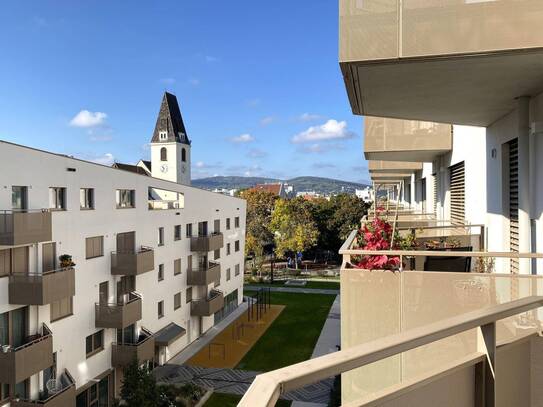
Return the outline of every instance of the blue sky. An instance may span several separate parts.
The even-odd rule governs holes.
[[[286,178],[302,175],[324,176],[356,181],[368,179],[362,148],[362,118],[352,115],[338,64],[338,6],[336,0],[219,1],[215,0],[151,1],[10,1],[3,2],[0,19],[0,139],[105,163],[115,161],[132,163],[149,156],[148,143],[151,137],[163,91],[167,90],[177,95],[192,146],[193,178],[220,175],[251,175]]]

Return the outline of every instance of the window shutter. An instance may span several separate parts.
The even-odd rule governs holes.
[[[516,138],[508,142],[509,150],[509,229],[510,251],[515,252],[519,252],[519,215],[518,194],[519,190],[518,185],[518,139]],[[510,259],[510,272],[515,273],[519,273],[519,263],[518,259]]]
[[[450,167],[449,166],[450,184],[450,191],[451,195],[450,204],[450,216],[453,224],[465,224],[465,167],[464,162],[461,162]]]

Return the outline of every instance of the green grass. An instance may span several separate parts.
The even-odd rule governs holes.
[[[321,289],[333,289],[340,290],[340,285],[339,281],[308,281],[305,286],[296,286],[286,285],[282,282],[278,282],[273,284],[267,283],[246,283],[244,284],[257,286],[262,287],[287,287],[298,288]]]
[[[269,371],[309,359],[316,343],[335,297],[327,294],[308,294],[271,292],[271,304],[281,304],[287,306],[265,333],[248,352],[236,367],[240,369],[260,371]]]
[[[218,393],[213,393],[212,395],[204,405],[204,407],[236,407],[238,403],[241,399],[241,396],[235,395],[226,394]],[[284,400],[279,400],[276,404],[277,407],[290,407],[292,402]]]

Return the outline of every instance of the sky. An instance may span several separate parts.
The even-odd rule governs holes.
[[[192,177],[197,178],[218,175],[261,176],[286,179],[298,176],[322,176],[352,181],[368,180],[367,166],[362,153],[362,118],[352,114],[338,63],[338,0],[279,0],[269,1],[169,0],[143,1],[5,0],[0,13],[0,139],[106,164],[114,162],[133,163],[150,157],[149,145],[164,90],[177,96],[189,137],[192,141]]]

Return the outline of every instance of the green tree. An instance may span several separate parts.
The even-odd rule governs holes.
[[[159,392],[158,392],[155,379],[150,370],[145,366],[140,366],[138,360],[135,359],[123,369],[124,377],[122,382],[121,397],[124,401],[126,406],[131,407],[154,407],[159,405]]]
[[[297,198],[290,200],[278,199],[275,204],[270,223],[270,230],[274,233],[275,247],[275,252],[278,257],[284,257],[287,252],[302,252],[314,246],[317,242],[319,231],[314,221],[310,210],[309,203],[302,198]]]

